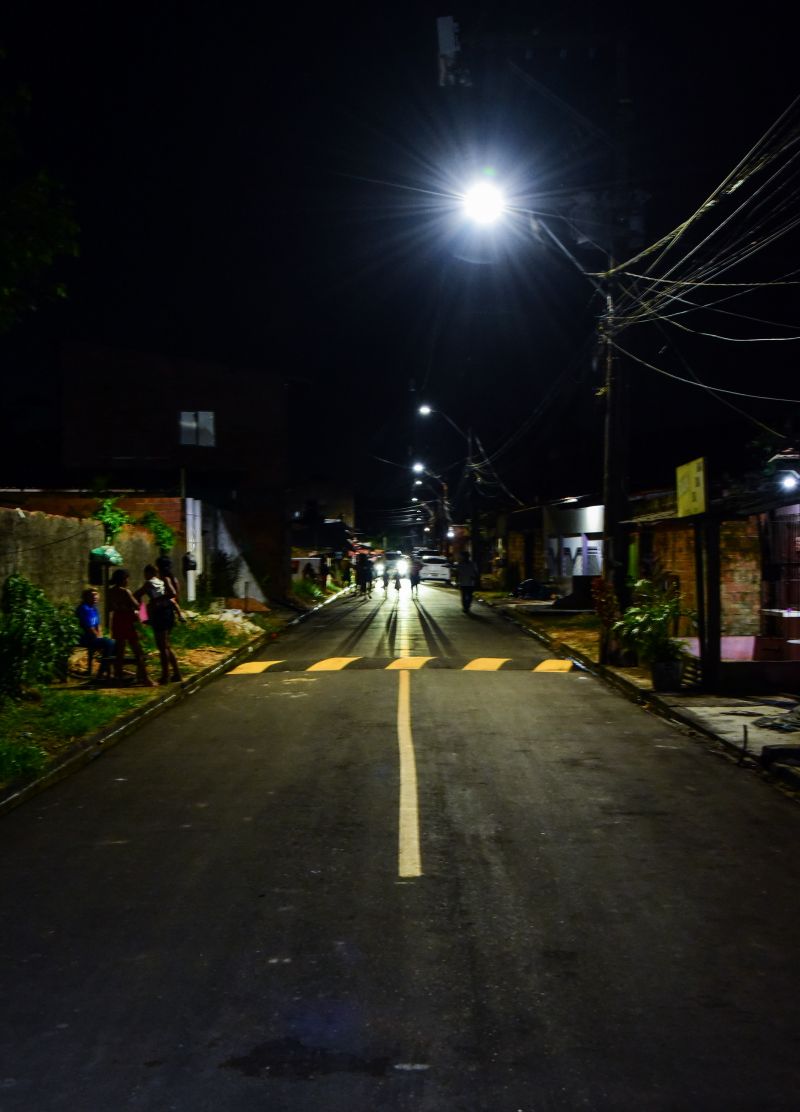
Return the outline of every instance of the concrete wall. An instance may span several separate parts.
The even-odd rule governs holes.
[[[0,584],[12,573],[22,574],[42,590],[51,602],[77,604],[81,592],[87,584],[89,551],[104,542],[102,527],[95,521],[23,510],[0,508]],[[151,534],[141,526],[125,527],[115,544],[137,585],[145,564],[152,561],[158,553]]]

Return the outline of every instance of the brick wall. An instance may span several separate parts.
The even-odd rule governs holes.
[[[665,523],[655,528],[653,538],[653,555],[656,566],[663,572],[677,577],[686,608],[693,610],[697,607],[695,564],[694,531],[692,526]]]
[[[761,581],[761,559],[756,516],[747,519],[722,522],[720,535],[721,603],[722,634],[726,636],[746,636],[760,633]],[[665,523],[653,531],[653,554],[658,565],[662,570],[678,577],[686,608],[697,609],[694,537],[693,527]]]
[[[81,493],[36,491],[3,496],[0,505],[41,511],[47,514],[77,518],[90,518],[100,502],[97,497]],[[140,518],[146,511],[155,511],[173,529],[180,535],[183,530],[181,498],[173,496],[153,496],[146,493],[119,497],[119,507],[128,512],[131,517]]]
[[[723,522],[721,529],[722,630],[723,635],[754,635],[760,632],[761,583],[761,556],[757,517],[753,516],[742,521]]]

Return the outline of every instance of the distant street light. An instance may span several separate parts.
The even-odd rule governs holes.
[[[433,480],[440,487],[440,519],[438,523],[438,531],[441,538],[442,549],[446,547],[445,539],[448,522],[448,487],[446,481],[439,475],[431,471],[421,462],[417,462],[412,465],[412,470],[418,474],[423,474],[427,477],[423,479],[419,478],[415,480],[415,487],[421,486]]]
[[[473,560],[480,566],[480,519],[478,507],[475,468],[473,464],[473,437],[471,428],[466,432],[458,426],[454,420],[442,410],[422,403],[418,408],[418,413],[423,416],[434,414],[443,418],[466,441],[467,451],[466,471],[469,487],[470,540]]]

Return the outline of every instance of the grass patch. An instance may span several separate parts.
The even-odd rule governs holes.
[[[186,649],[237,647],[247,641],[251,635],[246,630],[234,631],[222,620],[204,619],[190,619],[185,623],[179,623],[170,631],[170,643],[175,650]]]
[[[38,700],[6,701],[0,708],[0,782],[5,783],[40,771],[72,741],[110,724],[114,719],[148,700],[148,693],[123,694],[67,690],[45,689]]]

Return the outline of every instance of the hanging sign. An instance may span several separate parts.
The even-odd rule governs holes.
[[[676,468],[677,490],[677,517],[685,517],[705,513],[707,507],[705,465],[705,458],[699,458]]]

